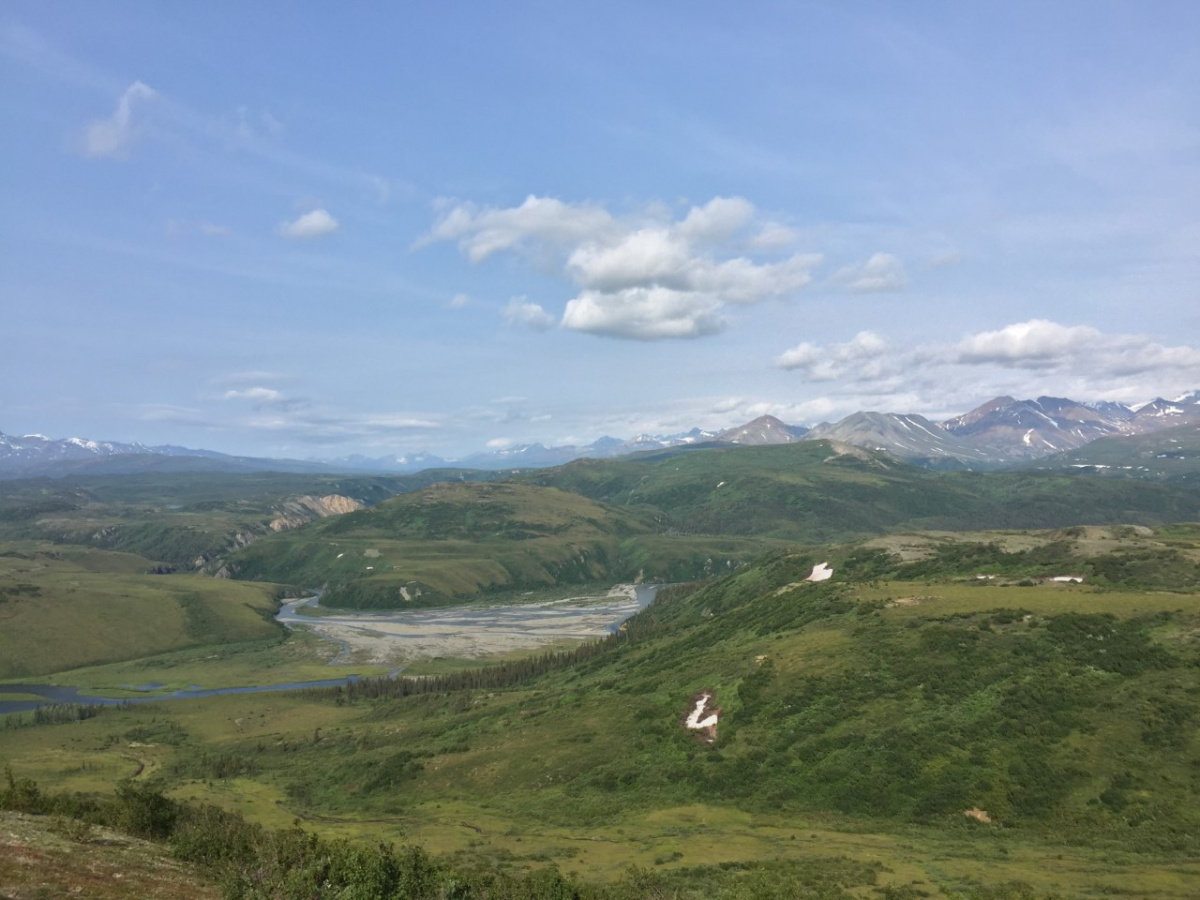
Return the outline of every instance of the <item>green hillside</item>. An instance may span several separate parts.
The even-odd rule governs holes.
[[[1200,885],[1200,641],[1200,525],[1161,529],[1077,528],[1041,533],[905,534],[802,553],[781,553],[709,583],[671,589],[613,639],[577,652],[434,678],[387,680],[283,697],[229,697],[107,713],[59,732],[56,726],[0,730],[0,751],[21,774],[68,789],[96,790],[120,773],[129,740],[172,796],[216,802],[272,825],[300,820],[331,835],[415,839],[463,864],[516,872],[554,861],[592,878],[617,879],[634,862],[656,888],[620,896],[698,896],[738,871],[728,896],[783,896],[803,873],[869,864],[873,875],[826,883],[826,897],[866,896],[855,885],[896,897],[1191,897]],[[718,717],[714,734],[685,728],[685,719],[705,693]],[[817,563],[830,563],[834,577],[820,584],[804,581]],[[1084,577],[1082,584],[1051,581],[1067,572]]]
[[[1036,467],[1042,470],[1081,470],[1095,475],[1156,481],[1193,490],[1200,486],[1200,427],[1193,424],[1180,426],[1148,434],[1098,439],[1076,450],[1038,461]]]
[[[447,483],[406,494],[361,511],[323,520],[293,531],[257,541],[229,561],[233,577],[328,587],[323,605],[364,608],[438,605],[459,598],[505,589],[634,579],[642,567],[652,566],[646,577],[694,577],[713,565],[711,554],[719,551],[726,570],[771,548],[772,543],[753,539],[701,542],[685,538],[671,542],[653,534],[654,521],[641,510],[621,510],[560,489],[513,483],[487,484]]]
[[[661,526],[689,533],[754,534],[808,541],[836,540],[898,528],[961,530],[987,528],[1050,528],[1082,523],[1109,524],[1123,522],[1148,525],[1200,518],[1200,494],[1184,493],[1156,486],[1130,485],[1057,473],[937,473],[896,461],[885,454],[820,440],[784,445],[693,450],[675,449],[619,460],[583,460],[521,476],[527,483],[554,486],[622,507],[650,509]]]
[[[238,546],[266,532],[282,506],[296,496],[342,495],[368,505],[446,479],[491,480],[496,473],[452,470],[431,470],[408,476],[355,476],[273,473],[152,473],[0,481],[0,540],[46,540],[133,553],[190,571],[198,558],[217,560]]]
[[[176,649],[279,637],[279,627],[273,622],[275,586],[232,583],[195,575],[156,576],[148,573],[155,563],[132,554],[30,542],[16,542],[0,545],[0,679],[37,676],[81,666],[135,659]]]
[[[236,578],[328,587],[326,605],[371,608],[440,604],[501,590],[616,580],[679,581],[725,573],[767,551],[906,529],[1030,528],[1113,523],[1150,525],[1200,518],[1200,494],[1137,482],[1055,473],[933,473],[875,453],[821,441],[780,446],[675,449],[622,460],[584,460],[490,484],[437,484],[365,509],[261,540],[230,558],[229,571]]]

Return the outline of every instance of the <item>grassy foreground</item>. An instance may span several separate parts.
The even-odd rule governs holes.
[[[280,637],[279,627],[273,623],[275,585],[232,583],[194,575],[150,575],[155,563],[134,554],[29,541],[0,544],[0,679],[28,678],[88,665],[140,658],[175,649]]]
[[[131,776],[182,800],[215,804],[276,829],[298,822],[330,839],[416,841],[450,865],[518,877],[552,864],[589,882],[629,885],[631,863],[659,879],[636,896],[728,896],[1137,897],[1182,898],[1200,895],[1200,528],[1176,526],[1161,531],[1082,528],[1047,534],[907,535],[810,554],[782,554],[694,590],[676,589],[631,622],[621,637],[543,667],[479,669],[456,678],[364,683],[353,689],[207,699],[109,711],[81,723],[0,729],[0,752],[17,774],[58,790],[103,794]],[[711,692],[721,713],[715,743],[703,742],[681,724],[699,691]],[[820,585],[803,581],[815,563],[829,561],[836,576]],[[1048,580],[1065,572],[1085,576],[1082,585]]]

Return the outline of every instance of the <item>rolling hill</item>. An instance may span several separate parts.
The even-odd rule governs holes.
[[[520,877],[556,861],[612,886],[567,886],[537,896],[729,898],[891,896],[1019,900],[1108,896],[1192,897],[1200,880],[1200,782],[1196,775],[1199,718],[1200,532],[1194,525],[1161,529],[1075,528],[1051,532],[917,533],[775,555],[718,580],[669,590],[618,635],[583,650],[438,677],[376,680],[270,699],[242,695],[107,712],[71,726],[69,750],[57,725],[0,730],[0,747],[21,777],[51,778],[64,793],[114,777],[131,751],[154,764],[157,785],[178,800],[212,802],[288,830],[290,844],[251,834],[257,854],[228,849],[203,857],[229,884],[274,886],[313,872],[341,891],[378,869],[367,845],[324,844],[293,825],[372,841],[410,835],[463,868],[460,896],[486,896],[483,878]],[[184,815],[177,853],[196,853],[203,820],[220,836],[245,833],[211,810]],[[506,499],[531,522],[538,491]],[[804,580],[817,563],[830,563],[834,577],[818,584]],[[1083,584],[1053,581],[1064,570],[1084,574]],[[329,865],[356,846],[357,865]]]
[[[499,590],[609,580],[679,581],[729,570],[770,549],[910,529],[1020,528],[1119,523],[1150,525],[1200,518],[1200,494],[1148,484],[1091,478],[1072,469],[1064,473],[937,473],[899,462],[882,453],[817,440],[769,446],[668,448],[622,460],[583,460],[494,483],[434,485],[366,509],[261,539],[230,557],[227,570],[232,577],[329,587],[326,604],[375,607],[440,604]]]
[[[1084,470],[1097,475],[1143,479],[1192,488],[1200,486],[1200,424],[1187,424],[1145,434],[1099,439],[1078,449],[1037,461],[1036,468],[1043,470]]]

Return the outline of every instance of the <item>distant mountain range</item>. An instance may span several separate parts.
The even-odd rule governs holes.
[[[143,472],[252,471],[318,472],[350,471],[404,473],[447,467],[490,470],[536,468],[559,465],[580,458],[609,458],[685,445],[767,445],[826,439],[876,450],[928,468],[995,468],[1064,454],[1103,438],[1142,435],[1186,425],[1200,425],[1200,390],[1171,400],[1159,398],[1136,408],[1108,401],[1093,403],[1044,396],[1031,401],[999,396],[967,413],[938,423],[914,414],[857,412],[835,423],[822,423],[812,428],[789,425],[772,416],[762,416],[743,425],[720,432],[693,430],[669,435],[641,435],[625,440],[605,436],[587,445],[547,447],[539,443],[518,445],[449,460],[425,453],[374,458],[357,455],[322,461],[262,459],[173,446],[151,446],[70,438],[58,441],[39,434],[16,437],[0,434],[0,478]]]
[[[168,445],[153,446],[76,438],[54,439],[38,434],[16,437],[0,433],[0,478],[57,477],[73,474],[132,474],[144,472],[252,472],[271,471],[303,473],[335,472],[338,468],[322,462],[232,456],[213,451]]]
[[[1172,400],[1158,398],[1137,408],[1107,401],[1091,404],[1068,399],[1043,396],[1033,400],[1019,400],[1006,396],[995,398],[965,414],[937,423],[919,416],[882,413],[856,413],[834,424],[824,423],[811,429],[806,437],[832,439],[883,451],[910,462],[934,468],[965,468],[998,467],[1042,458],[1074,450],[1099,439],[1145,434],[1182,425],[1200,424],[1200,390]]]
[[[669,435],[641,435],[625,440],[604,436],[589,444],[547,447],[540,443],[521,444],[450,460],[424,453],[373,458],[357,455],[329,460],[331,466],[365,471],[409,473],[425,469],[446,467],[496,470],[512,468],[540,468],[558,465],[580,458],[608,458],[681,445],[703,443],[722,439],[720,434],[694,428],[687,432]]]

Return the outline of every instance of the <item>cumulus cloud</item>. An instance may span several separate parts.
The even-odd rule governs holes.
[[[321,237],[336,232],[339,228],[339,224],[329,212],[322,208],[318,208],[301,216],[293,221],[281,223],[278,228],[278,233],[285,238],[294,239],[309,239]]]
[[[833,283],[843,285],[849,290],[861,293],[886,292],[902,290],[908,284],[902,261],[895,255],[887,253],[874,253],[865,263],[845,267],[836,272],[831,279]]]
[[[795,235],[775,222],[754,229],[758,217],[754,205],[742,198],[718,197],[676,219],[662,208],[649,208],[620,219],[594,204],[571,205],[555,199],[530,196],[517,208],[495,209],[461,205],[446,209],[418,246],[437,241],[456,241],[469,260],[478,263],[501,251],[525,252],[576,284],[578,291],[566,304],[561,319],[562,327],[600,335],[643,340],[698,337],[715,333],[727,326],[723,313],[730,305],[745,305],[796,293],[810,283],[821,256],[801,253],[774,262],[745,255],[773,251]],[[538,306],[539,319],[550,314]]]
[[[1077,370],[1111,378],[1119,378],[1153,372],[1194,372],[1200,378],[1200,348],[1187,346],[1167,347],[1145,334],[1105,334],[1090,326],[1065,326],[1051,321],[1037,319],[966,337],[954,348],[953,361],[967,365],[993,365],[1014,369],[1039,370]]]
[[[676,229],[681,238],[695,242],[710,242],[717,243],[726,241],[754,219],[756,211],[754,205],[743,198],[737,197],[726,198],[718,197],[701,207],[693,207]]]
[[[458,205],[444,212],[427,235],[416,243],[417,247],[438,241],[454,240],[473,263],[477,263],[500,251],[513,249],[530,242],[541,242],[558,246],[566,246],[617,229],[613,217],[603,208],[589,205],[571,206],[553,198],[541,198],[531,195],[520,206],[507,209],[479,208],[471,204]]]
[[[1193,389],[1200,381],[1200,346],[1168,346],[1148,334],[1109,334],[1087,325],[1066,325],[1048,320],[1034,319],[990,331],[968,334],[956,342],[912,346],[891,343],[870,332],[861,332],[849,342],[822,345],[805,341],[775,357],[776,366],[797,372],[813,382],[839,382],[845,391],[869,390],[881,394],[912,389],[940,408],[954,407],[959,393],[976,392],[985,384],[994,391],[1034,396],[1053,392],[1086,400],[1102,398],[1129,400],[1177,390]],[[974,396],[963,401],[984,399]]]
[[[1102,340],[1102,334],[1097,329],[1087,326],[1065,326],[1046,320],[1035,319],[1026,322],[1013,324],[998,330],[967,336],[956,347],[955,360],[967,364],[994,364],[1017,368],[1042,368],[1058,366],[1085,346],[1097,346]]]
[[[811,381],[830,381],[850,376],[867,377],[877,377],[883,373],[877,364],[889,348],[887,342],[877,334],[869,331],[861,331],[850,341],[823,347],[805,341],[778,356],[775,361],[780,368],[802,371]]]
[[[719,299],[695,292],[680,291],[661,287],[632,287],[615,292],[585,291],[567,303],[562,320],[563,326],[574,330],[602,335],[647,340],[667,338],[693,338],[717,333],[725,327],[725,322],[718,312],[721,305]]]
[[[87,126],[84,135],[84,154],[90,157],[123,158],[137,134],[137,128],[134,119],[134,107],[157,96],[155,91],[140,81],[135,81],[122,94],[111,117],[94,121]]]
[[[513,297],[503,311],[502,315],[509,324],[523,325],[539,330],[547,330],[555,324],[555,319],[538,304],[530,301],[523,297]]]
[[[446,302],[446,306],[451,309],[460,309],[466,307],[469,302],[469,296],[463,292],[456,294]]]
[[[767,222],[748,240],[751,248],[762,251],[777,251],[793,245],[799,240],[799,234],[793,229],[779,223]]]

